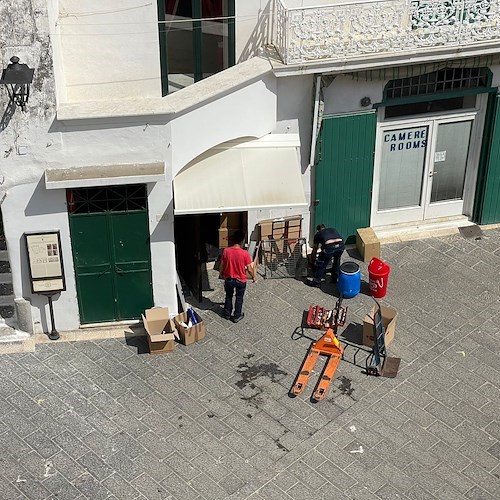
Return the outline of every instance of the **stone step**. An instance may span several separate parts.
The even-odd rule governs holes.
[[[21,331],[11,327],[4,324],[0,324],[0,342],[1,344],[22,342],[30,337],[29,333]]]
[[[12,301],[12,305],[0,305],[0,317],[3,318],[13,318],[15,313],[15,309]]]
[[[0,273],[10,273],[11,271],[9,260],[5,261],[0,260]]]
[[[1,284],[8,283],[12,283],[12,275],[10,272],[4,273],[0,272],[0,282]]]
[[[13,287],[12,282],[8,283],[4,283],[0,282],[0,296],[13,296]]]
[[[9,306],[14,305],[14,297],[11,293],[10,295],[0,295],[0,307],[5,306]]]
[[[0,250],[0,261],[9,261],[8,254],[7,250]]]

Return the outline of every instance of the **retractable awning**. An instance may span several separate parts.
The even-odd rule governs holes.
[[[258,140],[235,144],[228,143],[208,151],[191,162],[174,179],[174,211],[175,215],[240,211],[263,208],[279,208],[307,206],[302,182],[301,171],[297,148],[299,144],[298,135],[274,135]]]

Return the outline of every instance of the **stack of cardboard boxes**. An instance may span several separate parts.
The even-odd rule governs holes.
[[[149,349],[151,354],[157,354],[174,351],[175,345],[175,339],[184,345],[188,345],[205,338],[205,327],[201,318],[195,311],[194,313],[198,321],[196,325],[189,327],[182,326],[188,324],[188,317],[186,312],[181,313],[173,318],[170,319],[169,308],[156,307],[146,310],[142,316],[143,324],[147,334]]]
[[[269,219],[258,221],[259,236],[259,240],[264,243],[261,245],[262,259],[267,262],[271,262],[276,259],[281,260],[284,253],[293,252],[298,238],[301,238],[302,217],[298,215],[274,219]]]
[[[233,233],[237,230],[245,230],[247,225],[246,218],[246,212],[234,212],[230,213],[225,213],[221,214],[219,229],[219,248],[223,249],[229,246],[229,241]]]

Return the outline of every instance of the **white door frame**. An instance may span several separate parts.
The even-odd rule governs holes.
[[[477,109],[458,112],[452,112],[444,114],[422,115],[409,118],[383,121],[384,108],[379,109],[379,122],[377,126],[371,213],[370,225],[374,227],[409,222],[420,222],[426,219],[471,213],[472,209],[481,145],[480,140],[483,128],[487,94],[477,96]],[[380,146],[383,134],[390,130],[401,128],[423,127],[428,126],[428,142],[424,162],[424,173],[420,204],[418,206],[378,211],[382,150]],[[458,202],[454,200],[451,202],[447,201],[431,204],[429,202],[432,182],[429,176],[433,169],[433,158],[438,127],[439,123],[451,123],[472,120],[472,126],[464,186],[463,199]]]

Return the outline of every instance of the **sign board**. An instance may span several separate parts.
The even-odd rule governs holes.
[[[31,285],[33,293],[54,293],[65,290],[65,281],[61,250],[60,236],[59,231],[51,231],[53,232],[33,233],[24,234],[25,238],[29,264]]]

